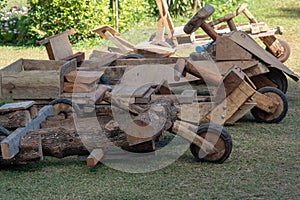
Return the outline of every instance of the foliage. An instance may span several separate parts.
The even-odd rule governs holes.
[[[4,9],[7,5],[7,0],[0,0],[0,9]]]
[[[72,36],[72,39],[77,41],[81,39],[90,37],[92,34],[91,30],[100,24],[109,24],[110,20],[111,14],[109,6],[109,2],[104,0],[91,1],[85,0],[29,0],[29,4],[31,8],[29,13],[30,25],[28,28],[28,37],[39,39],[46,37],[51,36],[64,31],[68,29],[76,29],[76,35]]]
[[[23,7],[13,6],[9,11],[3,10],[0,13],[1,20],[0,25],[0,40],[3,42],[14,42],[17,40],[21,40],[23,39],[25,34],[24,19],[25,19],[28,12],[28,11],[27,7]]]

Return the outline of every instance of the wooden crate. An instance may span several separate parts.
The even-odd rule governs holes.
[[[16,100],[24,100],[28,99],[32,100],[39,99],[53,99],[58,98],[63,91],[64,76],[71,71],[76,70],[77,65],[75,60],[69,61],[40,60],[20,59],[0,70],[0,98],[8,98]]]

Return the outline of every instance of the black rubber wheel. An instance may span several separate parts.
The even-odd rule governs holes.
[[[265,87],[260,89],[257,91],[277,101],[279,104],[275,112],[270,114],[256,107],[254,107],[251,111],[251,113],[257,122],[270,123],[278,123],[283,120],[287,113],[288,109],[288,104],[287,99],[284,93],[280,90],[276,88],[272,87]]]
[[[121,59],[141,59],[145,58],[143,55],[139,54],[129,54],[127,55],[122,57]]]
[[[10,133],[10,131],[9,131],[5,128],[1,126],[0,127],[0,136],[8,136]]]
[[[205,21],[207,19],[211,16],[214,12],[215,11],[213,6],[209,5],[202,7],[191,19],[190,19],[184,27],[184,29],[183,29],[185,33],[190,34],[196,31]]]
[[[219,151],[216,153],[206,155],[199,147],[194,144],[191,144],[190,147],[191,152],[196,159],[197,161],[206,162],[217,163],[221,164],[222,163],[230,156],[232,149],[232,140],[230,135],[226,128],[220,125],[215,124],[211,123],[207,123],[202,125],[197,129],[197,134],[205,139],[210,142],[213,143],[215,148]]]
[[[287,59],[288,60],[289,57],[291,53],[291,49],[288,43],[285,41],[281,39],[277,39],[282,46],[284,50],[283,49],[283,54],[282,54],[278,57],[277,58],[280,62],[284,63]],[[269,49],[267,47],[266,50],[271,53]]]
[[[59,98],[50,102],[49,105],[52,105],[54,110],[54,116],[62,116],[66,119],[69,118],[73,118],[73,114],[80,115],[81,113],[81,111],[78,105],[70,100],[71,99],[63,98]]]
[[[269,68],[269,71],[271,71],[266,74],[266,75],[268,78],[270,80],[278,86],[278,90],[279,89],[284,93],[286,93],[288,88],[288,81],[284,73],[280,70],[276,68]]]

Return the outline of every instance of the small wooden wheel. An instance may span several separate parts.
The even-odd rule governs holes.
[[[281,45],[283,49],[283,51],[281,55],[277,57],[278,60],[283,63],[287,60],[288,60],[289,57],[291,53],[291,49],[288,43],[285,41],[281,39],[277,39]]]
[[[80,113],[80,109],[77,104],[73,103],[70,99],[63,98],[59,98],[50,102],[49,104],[53,106],[54,112],[54,116],[60,116],[65,119],[72,118],[74,114],[78,114]]]
[[[270,80],[278,86],[278,90],[279,89],[284,93],[286,93],[288,88],[288,81],[284,73],[280,70],[276,68],[269,68],[269,72],[266,75],[268,78]]]
[[[210,5],[207,5],[199,10],[187,23],[184,27],[184,32],[188,34],[190,34],[196,31],[205,21],[207,19],[213,14],[215,10],[213,9],[215,8]]]
[[[9,131],[5,128],[1,126],[0,127],[0,136],[8,136],[10,133],[10,131]]]
[[[202,151],[200,147],[196,146],[195,144],[191,144],[190,147],[191,152],[196,159],[198,161],[205,162],[218,163],[220,164],[224,162],[229,156],[232,150],[232,141],[231,137],[229,133],[223,126],[211,123],[207,123],[200,126],[199,127],[197,131],[197,134],[213,144],[214,144],[214,146],[218,151],[218,152],[210,154],[206,154]]]
[[[279,103],[279,104],[275,112],[273,113],[268,113],[264,111],[259,109],[260,108],[255,107],[250,111],[257,122],[272,123],[278,123],[283,120],[287,113],[288,109],[288,104],[287,99],[284,93],[280,90],[276,88],[272,87],[265,87],[260,89],[257,91],[271,98]]]

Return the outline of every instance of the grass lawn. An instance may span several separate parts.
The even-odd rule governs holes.
[[[230,158],[221,165],[195,162],[192,154],[188,151],[175,162],[165,168],[152,172],[140,174],[126,173],[112,169],[104,165],[88,168],[84,163],[77,161],[76,156],[63,159],[46,158],[42,162],[0,169],[0,199],[296,199],[300,199],[300,119],[300,85],[290,80],[287,95],[289,103],[289,111],[285,119],[280,124],[259,124],[254,122],[250,113],[233,126],[227,127],[233,139],[233,151]],[[256,0],[250,3],[249,9],[259,20],[263,20],[271,27],[284,26],[285,32],[281,37],[291,45],[292,54],[286,65],[300,75],[300,0]],[[0,50],[1,54],[0,66],[5,66],[18,58],[47,59],[46,51],[42,48],[30,48],[1,46]],[[147,38],[151,35],[139,27],[131,32],[142,34],[141,38]],[[75,47],[75,51],[80,50],[80,45]],[[85,49],[89,55],[91,49]],[[105,48],[98,46],[94,48]]]

